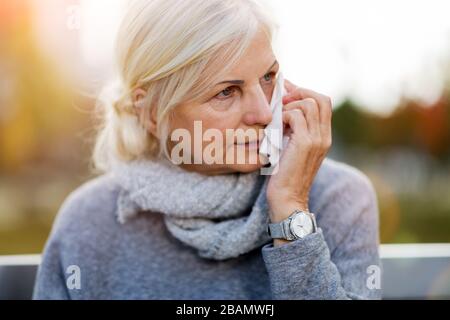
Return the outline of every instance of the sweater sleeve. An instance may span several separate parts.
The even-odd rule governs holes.
[[[273,299],[381,299],[380,280],[374,283],[370,281],[373,270],[380,271],[378,248],[379,244],[378,231],[378,209],[375,191],[368,178],[362,176],[355,179],[347,179],[329,192],[324,192],[320,212],[315,212],[324,218],[318,220],[318,232],[275,248],[271,242],[262,247],[262,254],[269,276]],[[324,233],[329,232],[329,238],[333,249],[331,252]],[[325,226],[321,228],[320,220]]]
[[[68,300],[70,299],[66,285],[66,281],[64,272],[61,261],[57,242],[50,239],[44,251],[41,264],[39,266],[33,292],[33,300]]]
[[[33,295],[33,300],[70,300],[71,296],[68,288],[66,284],[67,275],[65,272],[65,265],[64,260],[65,256],[70,255],[67,245],[64,245],[64,240],[73,241],[72,234],[79,235],[80,233],[73,232],[69,227],[76,224],[73,221],[76,214],[84,209],[80,200],[82,193],[80,188],[70,194],[63,202],[57,214],[48,239],[43,250],[41,262],[39,266],[34,286]]]

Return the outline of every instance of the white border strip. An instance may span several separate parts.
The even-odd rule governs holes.
[[[37,254],[35,255],[24,255],[4,256],[0,256],[0,267],[5,266],[20,266],[35,265],[39,265],[41,262],[41,255]]]
[[[427,243],[423,244],[384,244],[380,245],[380,250],[379,250],[381,258],[423,258],[442,257],[446,258],[450,257],[450,244],[444,243]]]

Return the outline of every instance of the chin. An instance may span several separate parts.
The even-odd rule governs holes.
[[[181,164],[180,166],[189,171],[193,171],[209,175],[227,174],[234,173],[250,173],[259,170],[265,166],[258,155],[256,158],[256,163],[250,163],[249,153],[246,153],[246,157],[244,163],[240,164],[234,163],[226,163],[226,159],[224,159],[222,164]],[[236,157],[233,162],[237,162]]]
[[[234,172],[247,173],[253,172],[257,170],[259,170],[264,167],[264,165],[261,161],[261,159],[259,155],[257,155],[256,159],[256,163],[231,164],[227,165],[227,167],[230,171]],[[247,150],[245,161],[250,163],[249,153]]]
[[[254,172],[254,171],[262,169],[264,165],[259,161],[255,164],[237,164],[229,165],[229,169],[230,169],[235,172],[246,173]]]

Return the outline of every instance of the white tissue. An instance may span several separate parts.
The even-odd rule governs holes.
[[[272,121],[268,124],[264,130],[265,135],[260,147],[259,154],[262,155],[264,165],[270,163],[269,169],[273,169],[278,164],[281,154],[281,152],[288,142],[289,138],[283,136],[283,131],[282,110],[283,106],[282,99],[287,92],[284,86],[284,77],[281,71],[279,70],[270,105],[273,114]]]

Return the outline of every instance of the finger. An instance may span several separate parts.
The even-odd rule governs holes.
[[[284,81],[284,85],[288,95],[290,93],[297,88],[297,86],[296,86],[291,82],[289,80],[285,79]]]
[[[283,103],[288,104],[292,102],[292,101],[310,98],[310,97],[317,101],[319,108],[319,118],[321,134],[322,138],[330,142],[331,140],[331,132],[332,110],[332,103],[331,99],[327,96],[318,93],[312,90],[295,86],[291,82],[287,81],[287,85],[290,89],[290,94],[286,95],[283,99]]]
[[[288,94],[283,97],[283,103],[286,104],[296,100],[300,100],[308,98],[312,98],[317,101],[321,110],[323,106],[323,109],[328,112],[324,115],[325,121],[331,110],[328,110],[332,108],[332,103],[329,97],[309,89],[298,87],[289,82],[285,80],[289,85],[290,90]]]
[[[332,125],[331,120],[332,122],[332,110],[331,99],[328,103],[328,101],[324,101],[323,104],[319,104],[320,129],[323,146],[328,149],[331,145],[332,141],[332,128],[331,130]]]
[[[292,132],[291,136],[291,140],[294,139],[294,141],[300,141],[303,139],[309,139],[309,133],[305,116],[301,110],[297,109],[292,109],[294,110],[283,111],[282,118],[284,124],[287,124]]]
[[[332,108],[331,106],[328,108],[326,107],[321,110],[321,116],[320,125],[321,135],[323,143],[325,148],[330,148],[332,143]]]
[[[316,143],[319,144],[321,139],[321,129],[319,119],[319,112],[317,103],[313,98],[308,98],[302,100],[296,101],[284,106],[285,110],[293,110],[298,109],[302,111],[304,115],[307,122],[307,126],[310,133]]]

